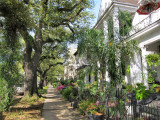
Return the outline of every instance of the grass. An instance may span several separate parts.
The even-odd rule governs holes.
[[[45,99],[41,97],[42,98],[40,98],[36,96],[20,98],[17,98],[17,95],[16,97],[12,106],[11,106],[9,111],[7,112],[3,112],[2,115],[0,113],[0,120],[39,120],[41,117],[44,101]]]

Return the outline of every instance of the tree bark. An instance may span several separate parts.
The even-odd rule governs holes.
[[[40,75],[40,80],[39,89],[43,89],[43,86],[44,80],[41,74]]]
[[[37,57],[33,59],[29,59],[31,58],[31,54],[30,54],[32,50],[30,48],[27,48],[31,50],[29,50],[27,52],[27,49],[25,55],[24,56],[24,62],[25,78],[24,87],[25,91],[24,95],[26,96],[30,95],[28,96],[33,96],[31,95],[36,94],[38,95],[37,84],[37,69],[38,63],[37,65],[36,61],[39,61],[40,55],[41,54],[39,54],[35,52],[35,53]]]
[[[35,40],[33,39],[35,41],[32,41],[30,40],[30,36],[27,31],[24,32],[23,37],[25,41],[26,47],[24,54],[24,63],[25,77],[24,88],[25,90],[24,95],[27,96],[32,96],[33,94],[37,94],[38,96],[37,81],[37,70],[39,63],[41,55],[42,48],[42,44],[41,42],[42,38],[42,34],[40,29],[35,36]],[[34,45],[35,43],[36,45],[36,46]],[[34,48],[34,52],[33,50]]]

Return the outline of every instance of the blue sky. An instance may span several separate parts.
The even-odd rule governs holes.
[[[95,17],[91,22],[92,26],[91,24],[92,27],[96,24],[98,16],[100,6],[101,2],[101,0],[93,0],[95,1],[95,5],[93,9],[89,11],[94,12],[92,13],[96,16]],[[77,46],[77,44],[70,44],[69,47],[76,48]]]
[[[100,6],[101,2],[101,0],[93,0],[95,1],[95,5],[93,9],[92,10],[92,11],[94,14],[96,18],[94,19],[92,24],[94,24],[91,26],[94,26],[97,20]]]

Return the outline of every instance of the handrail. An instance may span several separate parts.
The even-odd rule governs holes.
[[[160,14],[156,14],[159,13],[160,13],[160,9],[159,9],[155,11],[153,11],[153,12],[149,14],[150,15],[138,23],[134,26],[133,27],[130,33],[130,36],[138,32],[148,26],[160,19]]]

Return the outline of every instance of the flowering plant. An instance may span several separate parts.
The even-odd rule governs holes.
[[[58,86],[58,90],[61,90],[66,86],[62,85],[60,86]]]

